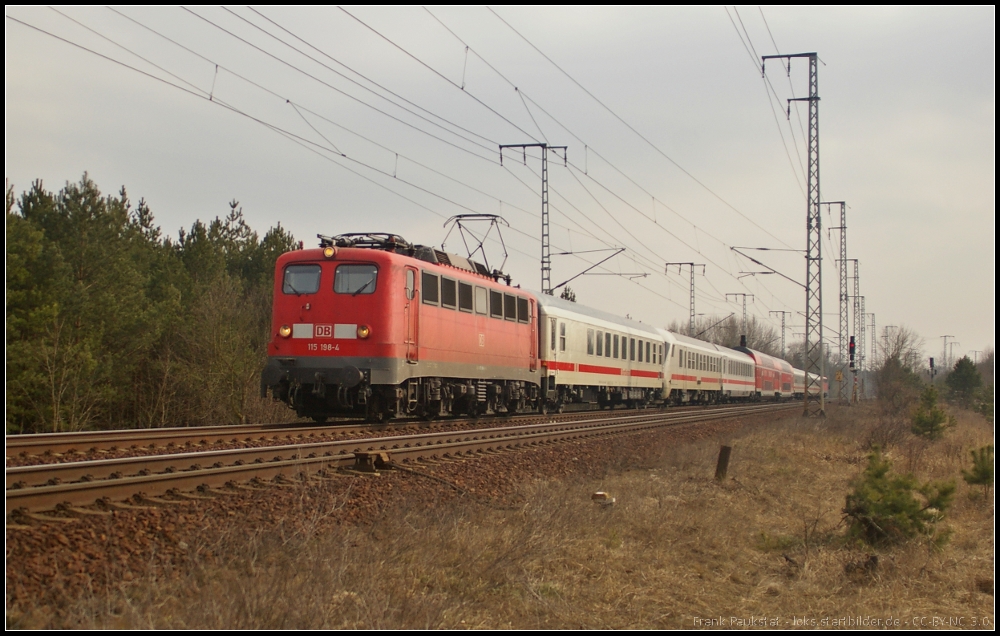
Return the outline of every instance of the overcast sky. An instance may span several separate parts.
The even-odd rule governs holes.
[[[553,285],[568,279],[622,246],[626,251],[571,284],[580,302],[662,326],[688,318],[688,271],[665,270],[665,262],[705,263],[705,275],[696,276],[696,312],[721,317],[743,309],[732,293],[754,294],[747,309],[760,319],[781,323],[771,312],[789,311],[787,338],[802,338],[805,297],[801,288],[763,269],[729,249],[733,247],[805,249],[806,105],[786,111],[788,98],[808,96],[808,61],[769,62],[766,84],[760,73],[760,55],[818,52],[821,200],[847,202],[847,258],[860,260],[860,291],[881,335],[885,325],[906,325],[925,338],[927,355],[941,356],[943,334],[954,336],[956,356],[995,345],[995,8],[597,8],[193,8],[7,8],[5,26],[5,175],[18,195],[37,178],[55,190],[87,173],[106,194],[125,186],[134,201],[145,197],[165,234],[225,214],[234,198],[258,233],[279,223],[310,246],[316,235],[378,230],[439,247],[446,235],[445,220],[459,213],[501,214],[509,256],[504,267],[524,288],[540,288],[540,151],[505,151],[502,167],[497,144],[544,143],[567,146],[568,167],[552,150],[549,157],[552,252],[587,252],[553,258]],[[823,210],[824,327],[836,349],[838,304],[839,207]],[[795,280],[804,281],[805,261],[796,251],[746,252]],[[491,267],[503,260],[498,243],[488,244]],[[453,233],[445,249],[465,251]]]

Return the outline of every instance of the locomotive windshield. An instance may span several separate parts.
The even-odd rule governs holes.
[[[283,292],[286,294],[312,294],[318,292],[320,285],[320,277],[321,269],[319,265],[291,265],[286,268],[284,273]]]
[[[371,294],[375,292],[377,275],[378,271],[376,265],[366,264],[349,265],[345,264],[337,267],[335,275],[334,286],[335,293],[356,295],[363,294]]]

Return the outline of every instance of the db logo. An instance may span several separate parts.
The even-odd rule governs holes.
[[[327,324],[316,324],[315,329],[314,338],[333,338],[334,330],[333,325]]]

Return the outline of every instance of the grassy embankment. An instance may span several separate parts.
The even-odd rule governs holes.
[[[919,480],[956,479],[959,490],[943,524],[952,530],[951,541],[937,551],[926,538],[878,551],[847,542],[841,513],[850,484],[864,468],[875,419],[860,408],[836,410],[826,422],[789,419],[723,439],[670,449],[653,449],[627,472],[527,484],[507,502],[485,505],[457,499],[433,509],[388,510],[374,527],[343,527],[334,533],[288,536],[277,526],[215,549],[219,558],[177,578],[135,580],[111,596],[80,603],[73,625],[98,628],[592,628],[596,629],[718,627],[762,626],[777,628],[804,626],[861,627],[847,618],[900,619],[902,627],[920,627],[913,619],[964,621],[945,626],[993,625],[994,498],[964,483],[959,470],[970,466],[969,450],[993,443],[993,428],[978,416],[959,413],[959,424],[940,441],[928,444],[905,433],[887,451],[896,471],[914,473]],[[712,478],[720,442],[734,445],[728,480],[717,482]],[[618,502],[606,507],[591,502],[592,492],[608,491]]]

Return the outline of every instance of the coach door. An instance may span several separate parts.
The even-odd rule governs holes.
[[[418,279],[416,268],[405,267],[405,286],[404,313],[406,358],[407,362],[415,364],[418,360],[418,316],[419,302],[418,298],[419,290],[415,287]]]
[[[530,360],[529,367],[530,371],[537,371],[538,357],[539,335],[537,331],[539,318],[536,312],[536,304],[534,299],[529,299],[529,322],[531,327],[530,348]]]

